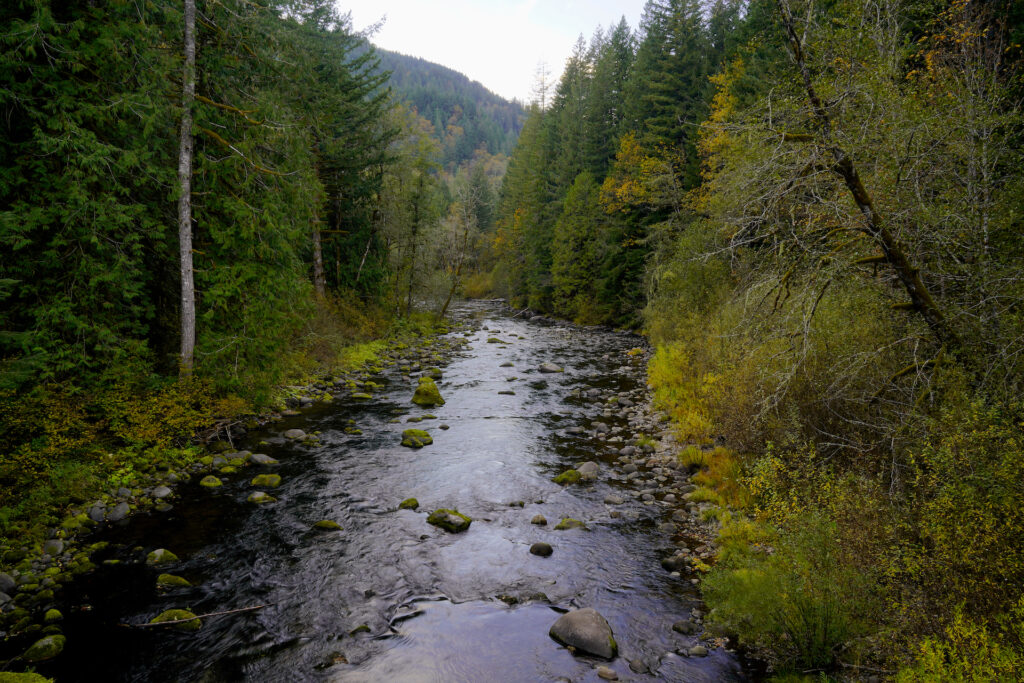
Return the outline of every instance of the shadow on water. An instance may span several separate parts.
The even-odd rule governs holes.
[[[510,318],[494,304],[469,303],[459,312],[474,323],[468,346],[449,355],[438,384],[447,404],[426,411],[409,403],[414,383],[393,366],[373,380],[380,385],[369,402],[320,405],[252,437],[249,448],[277,457],[283,484],[272,492],[279,501],[259,508],[247,502],[253,469],[224,477],[225,486],[210,493],[193,482],[180,487],[171,513],[140,515],[99,535],[111,545],[94,560],[108,562],[70,587],[66,653],[39,670],[62,681],[480,681],[597,680],[594,659],[574,656],[546,635],[559,610],[593,606],[609,620],[620,647],[620,657],[609,664],[623,679],[685,681],[743,680],[737,657],[717,648],[708,657],[690,659],[673,653],[697,642],[670,629],[700,601],[695,588],[658,566],[670,540],[656,530],[665,509],[631,502],[614,518],[603,498],[628,483],[610,477],[591,485],[562,489],[549,478],[582,459],[610,465],[616,457],[610,445],[565,430],[601,418],[601,403],[579,397],[581,390],[630,391],[642,377],[625,351],[639,343],[630,335]],[[201,615],[257,605],[262,609],[206,619],[199,632],[130,628],[169,608],[187,608]],[[154,587],[156,571],[144,565],[145,554],[156,547],[168,547],[182,559],[170,569],[194,585],[159,595]],[[451,535],[426,524],[426,512],[441,507],[456,508],[474,519],[467,533]],[[401,430],[413,426],[429,430],[434,444],[415,451],[399,446]],[[279,435],[292,426],[319,433],[318,446],[289,443]],[[563,516],[585,520],[589,530],[553,531],[553,524]],[[322,519],[336,520],[343,530],[332,533],[310,532],[311,524]],[[543,539],[555,548],[551,558],[530,555],[528,546]],[[565,367],[564,374],[540,374],[542,361]],[[396,509],[409,496],[419,499],[420,511]],[[552,522],[545,528],[529,523],[539,513]],[[433,413],[437,417],[409,426],[407,419]]]

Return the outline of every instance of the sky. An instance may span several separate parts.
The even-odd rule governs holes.
[[[531,100],[539,64],[545,63],[551,80],[556,83],[580,33],[588,42],[598,26],[606,28],[617,23],[624,16],[632,29],[637,29],[645,0],[445,0],[441,2],[426,0],[337,0],[340,11],[351,13],[354,29],[360,31],[384,18],[384,23],[370,39],[379,47],[432,61],[460,72],[503,97],[527,103]]]

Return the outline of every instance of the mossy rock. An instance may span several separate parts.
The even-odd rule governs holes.
[[[552,479],[554,483],[565,486],[575,484],[579,482],[581,478],[581,473],[574,469],[570,469],[562,473]]]
[[[199,463],[205,466],[213,466],[213,456],[204,456],[199,459]]]
[[[401,445],[413,448],[419,448],[433,443],[433,440],[429,433],[423,430],[415,429],[408,429],[403,431]]]
[[[363,392],[359,392],[351,394],[351,398],[358,400],[370,400],[373,398],[371,394]]]
[[[0,672],[0,683],[53,683],[53,679],[46,678],[36,673],[24,673]]]
[[[49,635],[35,642],[21,657],[28,662],[37,662],[51,659],[59,655],[64,648],[67,639],[62,635],[53,634],[55,635]]]
[[[188,587],[192,585],[189,581],[182,577],[166,573],[158,575],[156,582],[157,586],[163,588]]]
[[[163,548],[152,551],[147,555],[146,564],[152,566],[156,566],[178,562],[179,558],[172,552]]]
[[[458,533],[467,530],[472,522],[471,518],[455,510],[447,509],[438,509],[431,513],[427,519],[428,523],[451,533]]]
[[[572,518],[564,518],[553,528],[556,530],[583,529],[587,528],[583,522]]]
[[[262,491],[251,493],[247,498],[247,502],[258,504],[267,504],[276,502],[277,499]]]
[[[150,620],[150,624],[180,621],[180,623],[172,624],[172,628],[185,631],[192,631],[199,630],[202,624],[201,620],[193,613],[187,610],[179,609],[171,609],[164,612]]]
[[[417,388],[412,399],[414,404],[426,407],[440,405],[444,405],[445,403],[433,379],[429,377],[421,377]]]
[[[313,526],[314,529],[322,531],[337,531],[343,529],[337,522],[330,520],[323,520],[316,522]]]
[[[415,498],[408,498],[399,504],[399,509],[405,509],[416,510],[419,506],[419,501]]]
[[[435,367],[431,367],[424,371],[424,375],[432,379],[437,380],[441,379],[443,375],[441,370]]]
[[[251,480],[251,486],[268,487],[276,487],[280,485],[281,481],[281,476],[277,474],[259,474]]]
[[[506,344],[507,342],[499,338],[495,337],[490,337],[487,339],[487,343],[492,344]]]
[[[212,475],[207,475],[199,482],[200,486],[207,488],[216,488],[222,486],[223,482],[218,478]]]
[[[49,609],[45,614],[43,620],[45,624],[52,624],[60,621],[64,618],[62,613],[56,609]]]
[[[361,624],[363,625],[358,626],[350,631],[348,635],[353,636],[363,633],[370,633],[371,631],[370,627],[365,624]]]
[[[219,473],[226,475],[234,474],[238,471],[236,467],[229,465],[219,469]]]

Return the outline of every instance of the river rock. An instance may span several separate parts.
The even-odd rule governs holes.
[[[433,443],[432,437],[426,431],[417,429],[408,429],[403,431],[401,445],[412,448],[419,448]]]
[[[440,393],[433,379],[429,377],[421,377],[412,399],[414,404],[426,407],[438,405],[444,405],[445,402]]]
[[[283,436],[288,439],[297,440],[305,438],[307,436],[305,432],[300,429],[294,428],[288,430],[283,433]]]
[[[617,646],[611,629],[605,618],[592,608],[585,608],[566,613],[556,621],[549,631],[549,635],[558,642],[584,653],[613,660],[617,654]]]
[[[402,501],[399,505],[399,509],[403,509],[416,510],[419,506],[419,501],[415,498],[409,498]]]
[[[146,565],[156,566],[178,562],[179,560],[175,554],[168,550],[163,548],[159,548],[147,554]]]
[[[604,504],[616,505],[620,505],[624,503],[624,499],[620,496],[615,494],[608,494],[604,499]]]
[[[17,585],[13,577],[6,573],[0,573],[0,592],[7,593],[11,593]]]
[[[251,493],[247,498],[247,502],[258,504],[266,504],[276,502],[277,499],[262,491]]]
[[[255,477],[251,480],[251,486],[266,487],[276,487],[280,485],[281,481],[280,475],[274,474],[262,474]]]
[[[424,375],[434,380],[438,380],[442,378],[442,371],[438,368],[432,367],[428,368],[424,371]]]
[[[168,497],[172,494],[172,490],[165,485],[160,485],[153,489],[151,494],[153,498],[158,499],[163,499]]]
[[[618,680],[618,674],[614,670],[609,667],[605,666],[600,666],[596,668],[598,677],[604,680],[609,680],[613,681]]]
[[[223,483],[220,479],[213,475],[208,475],[202,478],[199,483],[201,487],[210,488],[215,488],[219,487],[223,485]]]
[[[179,623],[172,624],[172,627],[178,630],[189,631],[199,630],[201,626],[201,620],[197,618],[195,614],[187,610],[179,609],[172,609],[163,612],[154,618],[148,623],[153,624],[183,620],[190,620]]]
[[[536,514],[531,520],[531,524],[543,526],[547,525],[547,521],[545,517],[540,514]]]
[[[563,472],[552,479],[553,482],[560,485],[565,486],[577,483],[581,478],[580,472],[574,469],[570,469]]]
[[[529,552],[534,555],[545,557],[552,555],[553,551],[552,547],[548,544],[543,542],[538,542],[531,545]]]
[[[36,662],[48,660],[53,658],[60,654],[64,647],[66,640],[63,635],[54,634],[45,637],[35,642],[21,657],[28,662]]]
[[[544,373],[559,373],[564,372],[563,368],[549,362],[543,362],[539,367],[539,372]]]
[[[600,471],[600,466],[596,463],[592,461],[587,461],[578,467],[577,470],[582,480],[587,481],[592,481],[597,479]]]
[[[564,518],[553,528],[556,530],[586,529],[585,524],[579,520],[571,518]]]
[[[259,453],[252,454],[250,458],[252,462],[262,466],[269,466],[278,464],[279,461],[265,454]]]
[[[446,509],[438,509],[431,513],[427,519],[428,523],[451,533],[458,533],[467,530],[470,526],[472,519],[456,510]]]
[[[672,630],[683,635],[695,635],[698,631],[698,626],[688,619],[675,622],[672,626]]]
[[[59,539],[51,539],[46,541],[45,541],[42,548],[44,553],[52,556],[59,555],[64,549],[64,542]],[[1,586],[0,590],[2,590]]]
[[[106,512],[106,506],[100,503],[98,503],[90,507],[87,514],[89,519],[94,522],[100,522],[104,521]]]
[[[179,576],[167,573],[162,573],[157,577],[156,584],[158,587],[165,588],[188,587],[192,585],[187,579]]]
[[[708,649],[701,645],[694,645],[688,649],[687,654],[692,657],[704,657],[708,655]]]
[[[320,531],[337,531],[343,528],[336,522],[332,520],[322,520],[313,524],[313,528]]]
[[[126,518],[130,512],[130,505],[126,502],[121,502],[110,511],[107,515],[107,520],[110,522],[117,522]]]

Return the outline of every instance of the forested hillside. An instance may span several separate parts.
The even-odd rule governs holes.
[[[1024,8],[1019,1],[907,0],[816,2],[805,0],[649,0],[638,30],[621,23],[578,43],[549,102],[533,104],[502,186],[496,230],[480,257],[480,279],[521,305],[581,322],[643,328],[659,349],[649,371],[661,407],[670,413],[700,487],[688,497],[720,524],[718,561],[704,583],[713,623],[742,639],[779,671],[826,671],[841,678],[897,675],[898,680],[1012,680],[1024,665],[1024,507],[1021,412],[1024,283],[1021,42]]]
[[[450,170],[471,159],[476,151],[482,148],[492,155],[508,155],[514,147],[525,116],[524,108],[517,102],[509,102],[489,91],[482,85],[451,69],[422,59],[384,50],[378,50],[382,69],[390,74],[389,84],[398,98],[409,103],[421,117],[432,123],[435,133],[442,146],[442,164]]]

